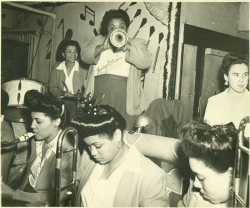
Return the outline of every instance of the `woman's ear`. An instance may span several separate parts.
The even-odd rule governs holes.
[[[59,126],[61,122],[61,118],[58,118],[53,120],[54,127],[59,127]]]
[[[115,139],[115,141],[120,142],[122,138],[122,133],[120,129],[116,129],[115,133],[114,131],[113,139]]]
[[[65,55],[62,51],[62,56],[65,57]]]
[[[224,76],[225,81],[229,82],[228,81],[228,77],[225,73]]]

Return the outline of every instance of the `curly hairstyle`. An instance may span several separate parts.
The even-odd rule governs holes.
[[[58,47],[56,56],[56,60],[57,62],[61,62],[65,60],[65,59],[62,54],[63,53],[65,53],[66,48],[69,46],[75,46],[77,49],[78,55],[78,59],[81,53],[81,48],[78,42],[74,40],[64,40],[62,41],[61,41]]]
[[[120,19],[124,20],[125,23],[127,28],[129,27],[130,23],[130,19],[126,11],[122,10],[123,9],[119,9],[117,10],[112,10],[106,11],[103,17],[103,19],[101,23],[101,28],[100,33],[102,36],[106,36],[108,33],[108,23],[111,21],[109,20],[116,19]]]
[[[43,94],[39,92],[36,90],[30,90],[26,92],[24,99],[24,103],[31,111],[32,112],[39,112],[44,113],[44,114],[52,119],[55,119],[60,118],[61,122],[59,126],[62,129],[64,129],[66,124],[67,119],[66,114],[66,109],[64,103],[58,98],[51,96],[47,94]]]
[[[248,66],[249,66],[249,59],[248,54],[242,54],[232,53],[228,53],[223,59],[221,69],[223,73],[224,74],[228,75],[228,73],[232,65],[238,64],[242,64],[242,63]]]
[[[80,138],[85,138],[90,136],[99,135],[107,135],[111,140],[116,130],[120,129],[122,133],[125,129],[126,125],[126,121],[121,115],[121,114],[111,107],[106,105],[94,105],[91,103],[85,107],[86,111],[83,111],[82,115],[76,117],[71,120],[71,124],[78,132]]]
[[[227,171],[229,167],[234,167],[235,154],[236,150],[237,138],[237,132],[233,124],[231,123],[225,125],[221,125],[211,126],[207,124],[194,121],[189,122],[183,127],[182,132],[183,137],[182,140],[182,148],[185,154],[189,157],[195,158],[204,162],[206,166],[210,168],[219,173],[223,173]]]

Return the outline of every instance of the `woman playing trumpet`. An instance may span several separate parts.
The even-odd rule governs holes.
[[[97,102],[101,101],[102,104],[108,104],[116,109],[125,118],[127,123],[126,130],[131,130],[134,125],[136,115],[139,115],[142,111],[146,109],[146,103],[140,79],[141,75],[141,70],[149,68],[151,64],[152,57],[147,48],[146,41],[138,38],[133,39],[129,38],[124,47],[116,48],[113,47],[110,41],[111,33],[120,29],[120,34],[124,34],[122,42],[126,36],[130,22],[129,16],[124,10],[119,9],[117,10],[111,10],[106,12],[101,23],[101,34],[93,38],[83,50],[82,57],[83,62],[91,65],[87,79],[87,84],[85,94],[86,95],[91,92],[94,97],[96,97]]]
[[[36,91],[32,90],[27,92],[25,98],[25,105],[28,106],[31,111],[32,122],[31,127],[35,135],[30,139],[31,145],[31,153],[26,165],[26,172],[21,186],[16,190],[14,190],[2,182],[2,198],[4,201],[6,206],[23,206],[29,203],[29,206],[34,206],[49,205],[53,202],[54,176],[56,160],[56,152],[58,136],[65,125],[66,119],[64,104],[58,99],[48,95],[44,95]],[[71,175],[72,171],[71,170],[72,166],[71,161],[72,154],[67,153],[62,162],[62,177],[61,181],[62,187],[69,184],[72,177]],[[66,139],[62,149],[69,149],[69,146],[72,146],[71,141]],[[61,193],[61,199],[63,204],[65,195]]]

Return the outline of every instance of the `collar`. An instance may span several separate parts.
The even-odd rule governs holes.
[[[65,60],[64,62],[63,60],[63,63],[62,61],[56,69],[59,70],[66,70]],[[77,61],[75,61],[75,64],[72,70],[75,71],[79,72],[79,62]]]
[[[50,146],[53,153],[56,154],[57,146],[57,144],[58,138],[62,130],[60,130],[53,140],[47,145]],[[40,141],[36,141],[36,146],[41,145],[42,148],[42,145],[44,141],[44,140]]]
[[[1,115],[0,120],[2,123],[4,119],[4,115]]]
[[[137,173],[142,173],[140,159],[141,155],[137,148],[134,146],[127,143],[126,138],[127,132],[124,136],[124,140],[125,144],[127,144],[130,148],[126,158],[125,165],[125,169],[132,172]]]

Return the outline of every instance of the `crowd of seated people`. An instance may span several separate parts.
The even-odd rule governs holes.
[[[92,39],[83,51],[82,60],[91,65],[90,69],[83,69],[79,64],[80,47],[77,41],[66,40],[61,43],[62,62],[56,64],[53,70],[48,93],[44,94],[34,90],[27,91],[23,104],[31,110],[31,128],[34,134],[29,140],[30,153],[24,169],[25,173],[20,187],[16,189],[8,185],[8,173],[14,148],[2,148],[1,154],[2,170],[2,179],[1,188],[2,206],[53,206],[57,143],[59,135],[66,126],[72,126],[78,131],[79,143],[77,155],[76,188],[75,206],[116,207],[120,206],[129,207],[149,206],[154,207],[170,207],[170,199],[166,191],[167,181],[164,170],[146,157],[133,145],[126,142],[129,135],[128,130],[132,130],[135,117],[144,110],[145,98],[140,92],[140,70],[147,68],[151,61],[151,55],[146,48],[146,42],[140,39],[129,39],[126,45],[116,52],[109,42],[109,37],[115,28],[127,32],[129,25],[129,19],[126,12],[120,9],[106,12],[103,18],[101,35]],[[250,115],[250,93],[247,89],[249,78],[249,61],[247,55],[230,53],[223,58],[222,68],[228,89],[221,93],[209,98],[203,122],[189,121],[183,126],[180,140],[183,152],[193,173],[190,177],[190,181],[188,190],[176,206],[185,207],[215,206],[232,207],[232,197],[230,191],[233,184],[234,161],[236,152],[237,132],[241,119]],[[92,99],[86,99],[80,115],[72,111],[72,106],[60,98],[83,92],[85,96],[90,92],[95,95]],[[68,153],[62,158],[61,187],[71,184],[73,166],[72,161],[73,153]],[[15,138],[11,128],[1,115],[1,141],[12,142]],[[107,63],[107,55],[118,56],[121,61],[118,65],[103,71],[98,70]],[[67,206],[67,188],[60,194],[60,206]],[[74,146],[72,138],[67,136],[63,147],[64,151]],[[2,91],[2,101],[8,101],[6,93]],[[123,73],[115,72],[121,67],[125,69]],[[3,111],[8,102],[1,102]],[[116,88],[115,83],[124,83]]]

